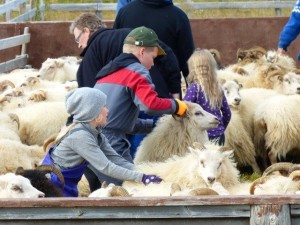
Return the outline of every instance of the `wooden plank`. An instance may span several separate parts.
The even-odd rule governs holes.
[[[261,8],[278,8],[276,9],[285,8],[293,8],[296,2],[292,1],[287,1],[283,2],[275,1],[260,1],[258,2],[201,2],[175,3],[176,6],[180,7],[184,5],[188,5],[195,9],[245,9],[252,8],[256,9]],[[82,4],[49,4],[49,10],[58,11],[82,11],[99,10],[103,10],[105,11],[110,10],[114,11],[116,8],[116,3],[86,3]]]
[[[14,0],[12,1],[11,1],[7,3],[0,5],[0,14],[3,14],[14,9],[19,6],[19,5],[27,2],[27,0]]]
[[[30,34],[22,34],[24,35],[20,35],[8,38],[2,39],[0,41],[0,50],[6,49],[20,45],[31,42],[30,41]]]
[[[262,8],[293,8],[295,4],[295,1],[291,1],[287,2],[288,1],[283,2],[273,1],[260,1],[258,2],[207,2],[191,3],[187,3],[187,5],[191,5],[193,9],[240,9],[257,8],[255,9]],[[180,7],[180,3],[178,6]]]
[[[21,15],[10,20],[8,21],[11,22],[21,22],[29,20],[34,17],[35,17],[36,11],[36,9],[32,9],[28,11]]]
[[[300,196],[294,195],[283,195],[279,196],[214,196],[192,197],[172,197],[118,198],[66,198],[32,199],[0,199],[0,225],[5,224],[25,224],[29,225],[38,224],[48,225],[53,224],[57,225],[70,224],[82,224],[129,225],[136,224],[151,225],[156,224],[173,225],[190,224],[221,225],[249,225],[251,221],[257,221],[253,225],[260,224],[299,225],[299,220]],[[276,204],[276,202],[282,202],[282,204]],[[251,209],[256,209],[253,213]],[[251,217],[255,215],[255,220]]]
[[[50,4],[48,7],[49,10],[58,11],[83,11],[100,10],[110,10],[115,11],[116,7],[117,4],[115,3],[86,3],[82,4]]]
[[[7,208],[0,210],[0,217],[2,221],[14,219],[21,220],[29,219],[34,220],[63,219],[107,219],[111,218],[118,219],[130,219],[139,218],[143,219],[160,218],[222,218],[226,217],[231,218],[250,218],[250,206],[241,206],[237,205],[233,206],[198,206],[180,205],[178,206],[158,206],[136,207],[129,206],[125,207],[110,206],[78,207],[71,208],[55,207],[46,207],[24,208],[15,208],[11,209]]]
[[[281,225],[291,225],[290,211],[290,207],[287,205],[257,205],[251,207],[251,212],[250,225],[260,225],[264,224],[277,225],[283,224]]]
[[[28,56],[29,55],[21,55],[23,56],[18,56],[17,58],[1,63],[0,64],[0,73],[3,73],[8,72],[14,69],[21,68],[25,68],[23,67],[27,64]]]
[[[56,198],[34,199],[0,199],[0,208],[19,208],[42,207],[77,207],[110,206],[159,206],[163,205],[165,206],[188,205],[236,205],[271,205],[275,204],[280,205],[288,204],[293,205],[300,205],[300,195],[277,195],[255,196],[242,196],[244,195],[237,196],[230,195],[226,196],[204,196],[190,197],[192,196],[184,197],[137,197],[133,198],[127,197],[103,198]]]

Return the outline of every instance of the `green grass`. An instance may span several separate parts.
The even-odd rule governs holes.
[[[205,18],[236,18],[259,17],[271,17],[275,16],[275,9],[272,8],[268,9],[206,9],[196,10],[190,7],[186,2],[186,0],[175,0],[174,2],[180,3],[180,8],[184,10],[187,14],[190,19]],[[60,11],[53,11],[47,10],[47,6],[44,16],[44,21],[72,21],[79,15],[85,11],[70,12]],[[50,4],[57,4],[62,3],[66,4],[71,3],[95,3],[97,0],[43,0],[46,6]],[[196,2],[239,2],[256,1],[260,1],[258,0],[198,0],[193,0]],[[115,11],[103,11],[102,16],[103,20],[115,20]],[[292,9],[282,9],[281,16],[289,16]],[[12,17],[13,18],[22,14],[24,10],[24,6],[19,12],[13,12]],[[116,0],[104,0],[102,1],[107,3],[111,2],[116,2]],[[4,21],[5,18],[4,15],[0,15],[0,21]],[[41,20],[37,16],[36,20]]]

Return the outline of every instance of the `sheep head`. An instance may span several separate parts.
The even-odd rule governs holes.
[[[218,146],[214,144],[208,144],[210,145],[205,145],[204,149],[193,148],[189,148],[191,152],[197,160],[196,170],[196,174],[204,180],[206,184],[210,187],[215,183],[224,171],[223,163],[227,160],[232,158],[233,156],[233,150],[227,151],[220,151],[220,146]]]

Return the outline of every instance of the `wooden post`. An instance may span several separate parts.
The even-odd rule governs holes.
[[[11,17],[11,10],[10,10],[6,12],[5,15],[5,19],[6,23],[8,21],[10,21]],[[10,0],[5,0],[5,3],[8,3],[9,1]]]
[[[281,14],[281,8],[275,8],[275,14],[276,16],[280,16]],[[276,0],[275,1],[279,2],[282,0]]]
[[[291,225],[290,205],[254,205],[252,206],[251,207],[251,211],[250,216],[251,214],[250,221],[250,225],[263,225],[261,224],[270,225]]]
[[[19,55],[23,55],[26,54],[27,49],[27,45],[25,42],[23,45],[22,43],[21,54]],[[29,27],[25,27],[24,30],[24,34],[28,34],[29,32]]]

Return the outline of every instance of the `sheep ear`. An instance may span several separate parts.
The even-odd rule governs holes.
[[[226,81],[225,79],[221,78],[220,77],[219,82],[222,86]]]
[[[24,169],[23,167],[18,167],[16,170],[15,174],[18,175],[24,175],[25,170]]]
[[[198,149],[201,150],[205,149],[205,146],[201,143],[197,142],[193,142],[193,147]]]
[[[224,157],[231,158],[234,156],[234,151],[232,150],[226,150],[228,151],[223,151],[222,154]]]
[[[197,154],[197,151],[200,151],[193,148],[192,147],[188,147],[191,153],[193,154]]]
[[[65,62],[66,61],[60,60],[56,60],[55,63],[58,68],[63,67]]]

